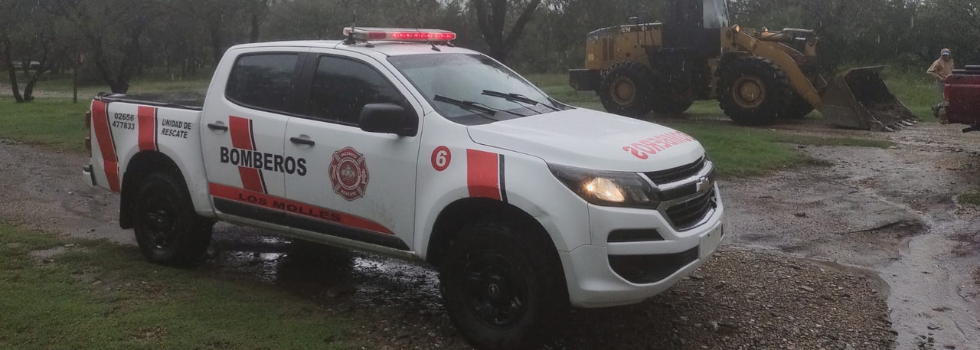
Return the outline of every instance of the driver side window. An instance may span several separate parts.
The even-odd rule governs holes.
[[[321,120],[334,121],[348,125],[357,126],[359,122],[360,112],[366,104],[379,103],[391,103],[403,106],[407,105],[400,93],[386,78],[373,68],[365,63],[341,57],[324,56],[319,58],[312,85],[310,110],[311,116]]]

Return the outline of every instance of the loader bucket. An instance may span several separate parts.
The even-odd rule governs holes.
[[[893,131],[916,124],[919,120],[908,108],[891,93],[880,76],[884,66],[876,66],[851,69],[837,75],[827,87],[821,96],[823,103],[821,110],[823,116],[835,125],[848,128],[877,131]]]

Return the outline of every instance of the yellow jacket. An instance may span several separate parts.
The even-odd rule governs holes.
[[[935,61],[929,68],[927,72],[930,75],[939,80],[945,80],[945,78],[952,74],[954,67],[954,60],[950,59],[948,62],[940,58]]]

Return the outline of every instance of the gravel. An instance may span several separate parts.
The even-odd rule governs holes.
[[[700,279],[688,278],[663,294],[641,304],[615,308],[571,311],[568,318],[557,324],[562,330],[546,349],[884,349],[894,348],[894,337],[887,314],[887,307],[878,288],[880,282],[848,269],[837,269],[789,258],[779,253],[763,253],[731,248],[726,248],[699,271]],[[354,307],[353,318],[372,319],[349,336],[371,343],[370,349],[471,349],[456,333],[444,311],[437,307],[433,310],[398,310],[398,306],[380,308],[364,304]]]

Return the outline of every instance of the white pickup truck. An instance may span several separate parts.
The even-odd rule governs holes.
[[[303,41],[250,44],[231,47],[217,67],[204,101],[104,94],[93,100],[89,115],[91,163],[83,169],[85,182],[121,193],[120,225],[134,230],[142,253],[152,262],[173,265],[193,264],[206,252],[215,220],[267,229],[288,237],[427,263],[439,269],[445,307],[464,338],[481,349],[511,349],[533,346],[556,315],[569,307],[603,307],[638,303],[667,289],[706,261],[723,239],[723,210],[712,164],[701,145],[689,136],[660,125],[560,104],[510,69],[485,55],[448,44],[456,34],[440,30],[349,28],[347,41]]]

